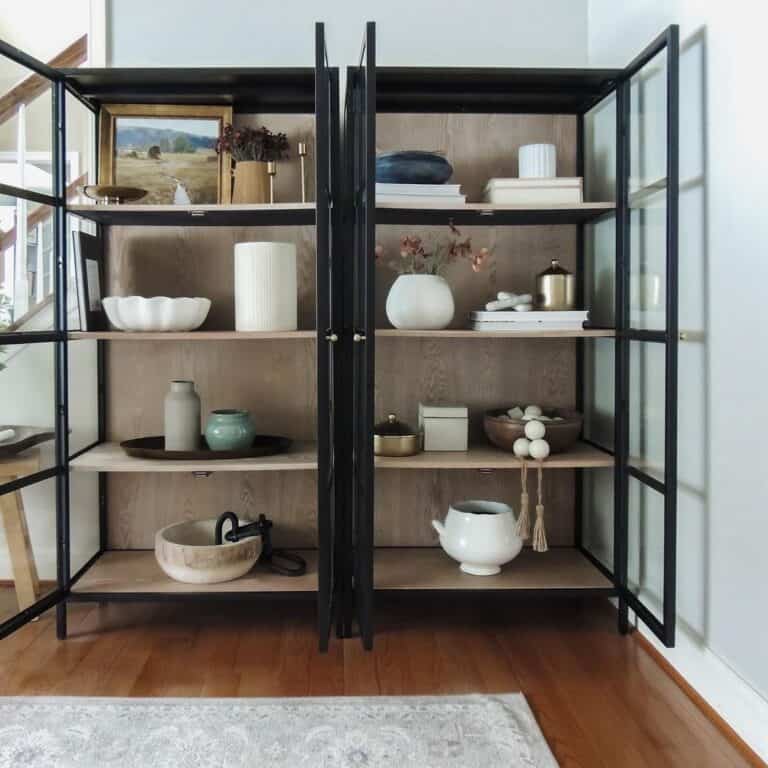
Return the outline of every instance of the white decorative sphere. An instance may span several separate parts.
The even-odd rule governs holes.
[[[546,428],[542,422],[535,420],[531,420],[526,423],[524,431],[525,431],[525,436],[531,441],[543,438],[546,432]]]
[[[548,457],[550,453],[550,447],[547,441],[543,439],[535,439],[530,442],[529,451],[531,458],[538,460],[542,460]]]
[[[543,412],[541,407],[537,405],[528,405],[525,409],[525,415],[529,415],[539,417]]]
[[[525,458],[529,456],[529,451],[530,441],[526,438],[523,437],[516,439],[513,445],[513,451],[515,455],[520,458]]]

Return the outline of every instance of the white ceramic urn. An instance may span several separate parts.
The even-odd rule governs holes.
[[[433,519],[432,524],[439,534],[441,546],[448,555],[460,563],[460,569],[467,574],[482,576],[491,576],[499,573],[502,565],[514,559],[521,551],[524,542],[516,532],[516,519],[512,508],[505,503],[491,501],[471,500],[452,504],[443,523]]]
[[[410,330],[439,330],[447,327],[453,319],[455,308],[451,287],[443,277],[436,275],[414,274],[405,274],[397,277],[389,292],[386,302],[386,314],[391,324],[397,329]]]
[[[297,329],[297,269],[295,244],[286,242],[243,242],[235,245],[235,325],[236,331],[289,331]]]

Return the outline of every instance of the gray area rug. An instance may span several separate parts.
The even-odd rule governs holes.
[[[193,768],[247,768],[268,766],[272,768],[361,768],[556,768],[556,763],[522,693],[496,696],[420,697],[362,697],[282,699],[136,699],[105,698],[0,698],[0,768]]]

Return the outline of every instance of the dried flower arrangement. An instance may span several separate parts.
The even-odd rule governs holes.
[[[264,162],[282,160],[288,157],[289,142],[285,133],[273,133],[266,127],[255,129],[248,126],[236,129],[230,124],[226,124],[215,146],[217,154],[229,153],[236,162],[243,161],[257,161]]]
[[[445,240],[437,240],[430,246],[418,235],[405,235],[401,237],[399,255],[384,262],[384,247],[377,244],[375,252],[376,259],[387,265],[399,274],[414,274],[443,275],[448,265],[458,259],[469,260],[473,272],[479,272],[490,253],[489,249],[484,247],[475,252],[472,248],[471,236],[461,240],[461,231],[451,223],[449,224],[450,234]]]

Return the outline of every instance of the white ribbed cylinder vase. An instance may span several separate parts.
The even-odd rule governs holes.
[[[541,143],[535,144],[522,145],[519,149],[518,157],[519,173],[519,178],[556,178],[556,145]]]
[[[282,242],[244,242],[235,245],[235,326],[237,331],[288,331],[297,329],[297,273],[295,244]]]

